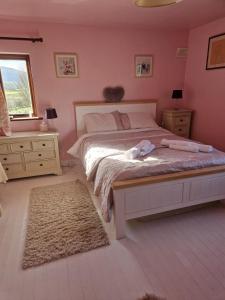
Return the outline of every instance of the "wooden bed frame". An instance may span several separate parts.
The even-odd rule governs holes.
[[[115,234],[117,239],[125,238],[125,223],[128,220],[182,208],[193,206],[199,204],[225,199],[225,165],[186,171],[163,175],[120,181],[115,181],[112,186],[113,193]],[[157,100],[133,100],[119,103],[105,103],[97,101],[91,102],[74,103],[76,120],[77,133],[78,137],[84,133],[85,129],[83,121],[83,117],[86,113],[97,112],[103,113],[118,110],[122,112],[141,111],[150,111],[155,118]]]

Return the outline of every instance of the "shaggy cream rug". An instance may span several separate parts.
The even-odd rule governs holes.
[[[30,197],[29,214],[24,254],[22,265],[24,269],[35,266],[78,253],[85,252],[98,247],[108,245],[109,241],[86,186],[78,180],[74,182],[68,182],[55,185],[39,187],[32,189]]]

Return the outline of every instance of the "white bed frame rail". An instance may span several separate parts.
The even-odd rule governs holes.
[[[195,172],[188,171],[184,172],[180,172],[180,179],[176,179],[178,173],[168,175],[156,176],[152,182],[150,177],[147,184],[147,178],[143,181],[142,179],[122,181],[114,183],[113,188],[114,214],[115,230],[116,238],[119,239],[125,237],[125,221],[136,218],[155,214],[173,210],[193,206],[199,204],[225,199],[225,166],[202,169],[202,173],[208,174],[210,175],[199,175]],[[158,180],[158,183],[153,183]],[[174,175],[174,181],[172,179]]]

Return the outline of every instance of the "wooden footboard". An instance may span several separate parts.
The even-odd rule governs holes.
[[[217,166],[219,167],[214,167],[182,172],[171,174],[142,178],[133,180],[119,181],[115,182],[113,186],[114,208],[114,217],[116,237],[118,239],[125,237],[125,224],[126,220],[173,210],[179,208],[183,208],[203,203],[225,199],[225,166]]]

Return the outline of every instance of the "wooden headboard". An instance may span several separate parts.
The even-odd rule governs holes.
[[[157,100],[151,99],[149,100],[127,100],[122,102],[116,103],[107,103],[100,101],[78,102],[74,102],[75,116],[76,127],[77,133],[77,137],[79,137],[86,132],[85,127],[84,121],[83,117],[88,113],[109,113],[113,111],[117,110],[124,113],[133,112],[150,112],[155,119],[156,115]]]

